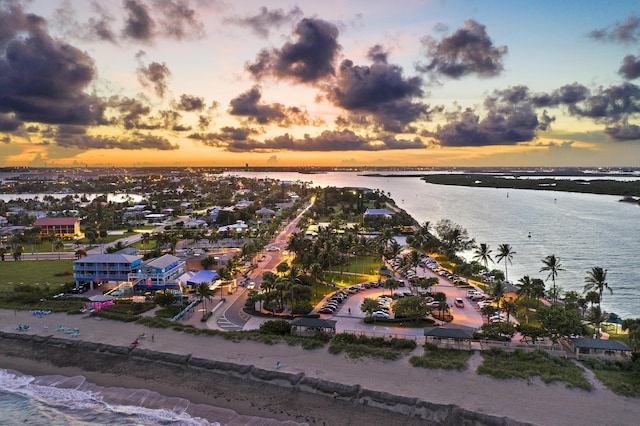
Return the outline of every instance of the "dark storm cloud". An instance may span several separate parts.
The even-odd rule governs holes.
[[[278,9],[270,10],[265,7],[261,7],[259,13],[255,15],[242,18],[232,18],[226,21],[250,28],[255,34],[262,38],[267,38],[269,35],[272,28],[278,28],[289,23],[297,21],[302,18],[303,14],[302,10],[297,5],[287,12],[282,9]]]
[[[125,97],[126,98],[112,98],[109,105],[119,113],[117,120],[116,118],[117,123],[121,124],[126,130],[148,128],[148,126],[144,123],[151,111],[150,107],[139,100]]]
[[[622,75],[625,79],[630,80],[640,77],[640,58],[633,55],[628,55],[623,59],[623,63],[618,72]]]
[[[250,136],[258,134],[257,130],[247,127],[240,128],[238,127],[226,126],[221,128],[219,132],[215,133],[195,133],[188,136],[188,138],[200,141],[206,145],[217,147],[225,147],[230,143],[241,141],[242,142],[255,142],[250,139]]]
[[[188,0],[154,0],[153,5],[154,12],[159,12],[162,16],[159,20],[162,33],[168,37],[180,40],[187,38],[201,38],[204,34],[204,24],[199,20],[196,12]]]
[[[589,89],[581,84],[573,82],[574,83],[563,86],[549,93],[544,93],[532,95],[532,102],[537,107],[553,107],[561,105],[571,105],[585,100],[589,95]]]
[[[312,151],[380,151],[392,149],[402,149],[425,148],[419,138],[412,141],[398,140],[392,137],[384,137],[379,139],[371,140],[362,137],[349,130],[327,130],[314,137],[307,134],[299,139],[287,134],[263,141],[258,141],[250,139],[230,141],[226,146],[227,150],[233,152],[249,152],[253,151],[268,152],[284,150],[305,152]]]
[[[153,37],[156,24],[150,14],[150,9],[144,2],[136,0],[124,0],[123,5],[126,15],[123,31],[123,35],[125,38],[129,38],[140,41],[150,41]]]
[[[443,37],[439,40],[429,36],[422,38],[422,43],[427,50],[426,56],[430,63],[418,65],[418,71],[440,74],[453,78],[458,78],[473,74],[484,77],[491,77],[500,74],[503,69],[502,59],[507,52],[507,46],[495,47],[484,26],[472,20],[467,20],[464,27],[460,28],[449,37]]]
[[[605,41],[625,43],[635,43],[640,41],[640,18],[634,15],[629,15],[624,21],[615,23],[614,25],[607,28],[595,30],[589,33],[589,37],[596,40]]]
[[[611,140],[616,141],[623,141],[640,140],[640,126],[628,124],[623,125],[610,127],[605,128],[604,132]]]
[[[175,108],[184,111],[188,112],[197,111],[201,111],[206,107],[204,98],[185,94],[182,94],[179,101],[174,104]]]
[[[298,23],[294,32],[298,39],[294,42],[287,42],[279,49],[264,49],[259,53],[255,62],[247,65],[247,70],[257,78],[268,76],[273,76],[277,78],[289,78],[295,81],[304,83],[315,82],[320,79],[334,74],[334,62],[337,54],[341,47],[337,41],[339,33],[338,28],[332,23],[316,18],[305,18]]]
[[[12,132],[18,129],[22,125],[21,121],[16,119],[12,114],[6,114],[0,113],[0,131],[5,132]]]
[[[56,124],[68,123],[81,124],[92,124],[101,121],[103,106],[100,100],[83,92],[95,77],[95,68],[93,59],[86,53],[72,46],[53,39],[48,33],[45,20],[37,15],[25,15],[17,2],[7,2],[5,8],[0,9],[0,113],[14,113],[16,120]]]
[[[56,137],[55,141],[58,146],[66,148],[74,148],[83,150],[100,149],[144,150],[143,149],[163,150],[176,150],[180,146],[171,144],[166,138],[152,135],[145,135],[137,134],[130,137],[125,136],[119,137],[94,136],[83,134],[70,134],[60,134]]]
[[[477,112],[470,108],[457,110],[447,114],[447,124],[438,126],[436,132],[426,132],[425,135],[435,137],[442,146],[468,146],[511,145],[531,141],[536,137],[538,131],[547,129],[550,124],[554,119],[543,112],[539,117],[535,112],[533,103],[530,98],[527,88],[523,86],[517,86],[503,91],[496,91],[493,95],[486,98],[484,104],[486,115],[482,120]]]
[[[640,113],[640,87],[630,83],[624,83],[618,86],[612,86],[604,88],[598,88],[582,101],[569,106],[569,112],[574,115],[582,117],[590,118],[597,122],[608,123],[619,123],[627,120],[631,117]]]
[[[286,107],[280,103],[268,104],[260,103],[262,95],[260,86],[255,86],[246,92],[231,100],[229,113],[233,115],[245,117],[260,124],[267,124],[273,122],[286,126],[293,124],[298,124],[303,125],[309,123],[307,111],[297,107]]]
[[[335,86],[328,89],[328,97],[335,105],[357,114],[369,114],[387,130],[399,132],[403,130],[407,124],[414,121],[419,117],[429,113],[427,105],[411,100],[423,95],[422,87],[422,78],[416,77],[405,78],[401,67],[387,63],[387,54],[381,46],[377,45],[369,50],[368,56],[374,63],[370,66],[357,66],[350,60],[344,60],[340,66]]]
[[[160,98],[164,98],[165,93],[167,90],[167,80],[171,73],[168,67],[165,63],[151,62],[148,66],[140,65],[136,71],[140,83],[145,87],[152,87],[156,95]],[[140,52],[137,56],[138,58],[144,53]]]

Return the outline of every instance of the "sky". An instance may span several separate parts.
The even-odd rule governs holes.
[[[640,4],[636,1],[554,0],[523,1],[501,0],[327,0],[321,1],[237,0],[0,0],[0,167],[207,166],[211,167],[266,166],[417,166],[640,167]]]

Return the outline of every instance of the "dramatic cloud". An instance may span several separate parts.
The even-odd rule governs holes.
[[[0,131],[5,132],[12,132],[18,129],[22,125],[21,121],[16,119],[14,115],[0,113]]]
[[[526,87],[518,86],[502,91],[497,91],[485,100],[484,105],[487,112],[482,120],[477,112],[469,108],[458,110],[447,114],[448,124],[440,125],[435,132],[426,132],[425,135],[434,137],[443,146],[475,146],[498,145],[510,145],[534,140],[538,130],[546,130],[553,119],[544,113],[540,117],[535,113],[534,108]]]
[[[627,124],[622,126],[606,127],[604,132],[611,140],[616,141],[621,141],[640,140],[640,126]]]
[[[327,130],[315,137],[307,135],[298,140],[289,134],[285,134],[262,142],[253,140],[235,140],[228,143],[226,150],[233,152],[248,152],[252,151],[267,152],[284,150],[293,151],[376,151],[395,149],[403,149],[424,148],[424,144],[418,139],[411,141],[397,140],[391,137],[371,140],[361,137],[350,130],[334,131]]]
[[[83,150],[100,149],[144,150],[142,149],[165,150],[177,150],[180,146],[171,144],[166,138],[152,135],[138,135],[131,137],[108,137],[102,136],[80,135],[64,134],[57,137],[55,141],[58,146],[66,148],[74,148]]]
[[[146,4],[141,1],[135,0],[124,0],[123,5],[125,10],[126,16],[123,32],[123,37],[146,42],[152,40],[156,24],[150,14],[150,9]]]
[[[459,29],[449,37],[443,37],[439,40],[428,36],[423,38],[422,42],[427,51],[426,56],[430,61],[427,65],[418,65],[418,71],[440,74],[453,78],[459,78],[467,75],[474,74],[484,77],[491,77],[500,74],[503,69],[502,59],[507,52],[507,46],[495,47],[484,26],[472,20],[467,20],[464,27]]]
[[[628,55],[623,59],[623,63],[619,70],[619,74],[621,74],[625,79],[630,80],[640,77],[640,58],[633,55]]]
[[[596,40],[613,42],[628,43],[637,43],[640,39],[640,18],[634,15],[630,15],[623,22],[617,22],[612,26],[607,28],[595,30],[589,33],[589,37]]]
[[[581,84],[577,83],[573,83],[561,87],[548,94],[537,94],[532,96],[532,100],[535,106],[544,108],[547,107],[554,107],[560,105],[571,105],[585,100],[589,95],[589,89]]]
[[[302,10],[297,6],[296,6],[287,12],[281,9],[270,10],[265,7],[260,7],[260,12],[256,15],[250,16],[243,18],[232,18],[227,21],[229,22],[250,28],[255,34],[262,38],[266,38],[269,36],[271,28],[278,28],[282,26],[299,20],[302,18],[303,14]]]
[[[401,67],[387,63],[387,54],[381,46],[377,45],[369,50],[368,56],[374,63],[370,66],[355,66],[351,60],[344,60],[340,66],[336,86],[330,88],[328,97],[334,104],[351,112],[369,114],[387,130],[399,132],[403,130],[407,124],[428,113],[428,108],[425,104],[418,102],[412,102],[413,98],[423,96],[421,77],[403,78]]]
[[[250,120],[262,124],[267,124],[273,122],[283,126],[288,126],[292,124],[298,124],[303,125],[309,123],[307,111],[296,107],[286,107],[282,104],[276,103],[268,105],[259,103],[262,96],[260,86],[255,86],[248,91],[231,100],[229,113],[233,115],[246,117]]]
[[[5,9],[0,9],[0,113],[14,113],[15,120],[57,124],[69,123],[82,124],[92,124],[100,121],[103,109],[101,102],[95,97],[87,95],[84,91],[93,80],[95,75],[94,61],[88,54],[72,46],[53,39],[47,32],[45,19],[31,14],[25,15],[17,2],[10,2]]]
[[[204,99],[205,98],[184,94],[180,98],[179,102],[175,103],[175,107],[180,110],[188,112],[195,111],[201,111],[206,107]]]
[[[630,118],[640,113],[640,87],[630,83],[624,83],[618,86],[612,86],[605,88],[600,88],[582,101],[569,106],[569,112],[574,115],[593,119],[597,122],[607,123],[608,124],[626,122]]]
[[[140,83],[145,87],[152,87],[156,95],[160,98],[164,98],[165,93],[167,90],[167,80],[171,73],[167,65],[164,63],[151,62],[148,66],[140,65],[136,72]],[[140,57],[141,53],[136,56]]]
[[[256,78],[271,76],[278,78],[288,78],[300,83],[311,83],[335,73],[334,62],[337,54],[341,47],[337,41],[339,33],[338,28],[333,24],[323,20],[314,18],[305,18],[298,23],[294,32],[298,37],[297,42],[287,42],[281,49],[263,49],[258,55],[256,62],[247,65],[247,70]]]
[[[148,129],[149,127],[144,121],[151,111],[150,107],[146,105],[139,100],[125,97],[126,98],[113,98],[110,102],[110,106],[117,111],[119,115],[116,122],[128,130],[135,129]]]
[[[224,126],[218,133],[195,133],[188,136],[188,138],[200,141],[206,145],[217,147],[226,147],[228,144],[240,141],[243,142],[251,141],[250,136],[258,134],[257,130],[250,128],[240,128],[228,126]]]
[[[201,38],[204,34],[204,25],[198,18],[195,9],[191,7],[189,0],[154,0],[153,5],[154,12],[159,12],[162,16],[159,20],[162,32],[165,36],[179,40],[187,38]]]

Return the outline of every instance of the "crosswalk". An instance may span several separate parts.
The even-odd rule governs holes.
[[[234,323],[227,319],[225,313],[218,318],[216,323],[219,328],[223,330],[232,331],[238,331],[243,330],[244,324],[243,325],[239,325]]]

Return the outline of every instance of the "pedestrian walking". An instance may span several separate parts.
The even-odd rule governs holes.
[[[154,333],[152,333],[151,337],[151,341],[154,342]]]

